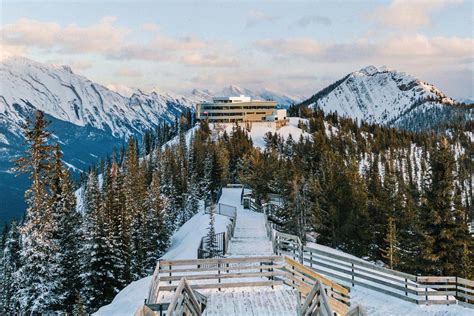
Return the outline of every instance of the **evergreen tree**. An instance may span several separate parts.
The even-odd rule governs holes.
[[[147,195],[146,202],[147,215],[145,218],[144,228],[146,232],[146,239],[143,240],[143,250],[145,255],[144,260],[145,271],[148,274],[152,273],[157,261],[165,252],[169,244],[169,232],[165,224],[164,211],[165,207],[160,188],[159,174],[155,173]]]
[[[81,292],[81,296],[84,300],[84,305],[89,313],[93,312],[98,308],[106,303],[113,297],[115,293],[111,262],[111,253],[112,251],[108,233],[105,226],[106,222],[106,216],[104,212],[103,199],[99,185],[96,171],[92,170],[89,174],[85,192],[84,204],[85,208],[85,213],[83,223],[83,241],[81,251],[81,278],[83,286]]]
[[[62,165],[62,155],[59,146],[56,146],[51,189],[52,187],[52,209],[53,207],[52,221],[54,225],[52,236],[52,241],[56,246],[59,251],[53,255],[52,259],[59,267],[55,277],[59,284],[55,295],[58,300],[55,310],[71,313],[73,305],[81,287],[80,277],[79,279],[80,267],[77,259],[79,255],[80,231],[81,218],[79,214],[76,210],[76,198],[70,178],[69,173]]]
[[[28,207],[26,213],[25,224],[20,228],[22,245],[20,255],[22,264],[16,275],[19,287],[16,293],[16,299],[19,303],[22,311],[33,313],[42,313],[53,310],[59,301],[57,295],[60,282],[55,278],[60,268],[53,258],[59,250],[56,244],[52,243],[52,235],[55,228],[53,220],[53,213],[49,191],[49,178],[51,167],[52,146],[49,144],[50,132],[46,131],[47,123],[42,112],[37,110],[34,124],[30,120],[24,128],[27,148],[24,156],[16,160],[17,172],[21,174],[28,173],[32,183],[30,188],[26,191],[25,196]]]
[[[467,226],[465,222],[461,220],[462,216],[456,207],[454,197],[456,196],[454,182],[454,158],[449,143],[444,138],[431,153],[430,166],[431,167],[429,180],[426,186],[424,199],[424,247],[423,254],[426,270],[437,275],[456,275],[459,270],[459,263],[462,259],[464,249],[465,241],[471,240],[467,233]]]
[[[2,250],[2,255],[0,258],[0,314],[8,315],[9,314],[16,314],[18,306],[15,297],[15,293],[16,289],[19,285],[15,277],[15,273],[20,267],[20,235],[17,224],[14,220],[10,226],[8,231],[5,231],[6,235],[4,246]]]
[[[398,256],[398,248],[397,233],[395,221],[392,217],[388,217],[388,226],[386,236],[384,240],[387,246],[383,251],[382,257],[386,259],[390,269],[397,267],[399,261]]]
[[[218,248],[215,229],[215,217],[214,210],[215,209],[211,208],[209,214],[209,223],[207,236],[206,241],[207,241],[206,245],[206,249],[208,252],[210,257],[212,258],[217,256],[218,254]]]

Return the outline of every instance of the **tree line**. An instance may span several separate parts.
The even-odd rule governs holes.
[[[126,146],[93,168],[83,176],[77,190],[61,160],[60,147],[53,144],[41,112],[26,129],[27,151],[17,162],[18,172],[29,173],[32,185],[25,195],[29,205],[22,223],[12,223],[1,239],[0,278],[0,312],[9,314],[21,311],[42,313],[53,311],[80,314],[92,312],[111,301],[117,292],[132,281],[151,274],[158,258],[168,249],[171,235],[197,212],[216,198],[219,188],[228,183],[244,183],[252,188],[257,205],[264,204],[271,192],[283,196],[283,206],[273,217],[282,230],[299,236],[303,241],[315,241],[373,261],[380,261],[392,268],[413,273],[473,277],[473,240],[467,229],[467,222],[472,219],[472,144],[465,129],[452,129],[448,138],[431,133],[416,133],[357,122],[315,110],[299,122],[299,127],[308,133],[306,137],[284,139],[276,133],[265,135],[265,150],[255,149],[246,129],[233,125],[230,133],[213,130],[205,120],[193,129],[187,117],[183,116],[172,126],[162,126],[159,133],[150,133],[140,142],[133,138],[129,139]]]

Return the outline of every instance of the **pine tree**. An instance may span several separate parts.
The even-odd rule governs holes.
[[[2,250],[2,255],[0,258],[0,314],[8,315],[9,314],[16,314],[18,306],[15,297],[15,292],[18,285],[17,281],[15,278],[15,273],[20,267],[20,235],[17,224],[14,220],[10,226],[8,231],[6,231],[6,235],[4,246]]]
[[[143,242],[143,250],[145,255],[144,262],[145,270],[147,274],[151,274],[153,271],[157,261],[165,252],[169,244],[169,232],[165,224],[164,212],[165,207],[161,192],[160,185],[159,174],[155,173],[151,184],[148,190],[146,201],[147,216],[145,218],[144,228],[146,232],[146,238]]]
[[[81,287],[80,276],[80,266],[78,260],[80,243],[81,239],[80,232],[81,219],[80,215],[76,210],[76,198],[68,170],[63,167],[61,158],[62,154],[58,145],[55,152],[55,161],[53,169],[52,182],[52,203],[53,211],[52,220],[55,225],[52,237],[55,244],[59,251],[53,256],[53,260],[58,264],[59,268],[57,275],[54,277],[60,282],[55,295],[59,298],[55,309],[71,313],[73,305]]]
[[[445,138],[438,144],[438,148],[432,151],[430,162],[431,171],[429,181],[426,185],[424,200],[424,246],[423,257],[425,261],[425,267],[426,271],[439,275],[454,275],[458,272],[459,263],[462,257],[465,237],[461,239],[460,237],[467,235],[461,233],[467,231],[467,227],[465,222],[458,219],[463,217],[456,208],[454,198],[456,195],[454,183],[454,158],[449,144]]]
[[[215,217],[214,210],[215,209],[211,208],[209,214],[209,223],[207,236],[206,241],[207,241],[206,245],[206,249],[208,252],[210,257],[216,257],[218,254],[218,248],[215,230]]]
[[[394,269],[398,264],[399,260],[398,255],[398,248],[397,231],[395,222],[393,218],[389,217],[388,219],[387,232],[384,240],[387,246],[383,251],[382,257],[386,259],[390,269]]]
[[[108,302],[115,294],[113,275],[112,276],[111,255],[112,251],[108,233],[105,226],[106,222],[106,216],[104,212],[103,197],[99,186],[97,172],[93,169],[89,174],[85,192],[85,213],[82,230],[83,240],[81,251],[81,279],[83,286],[81,290],[81,297],[84,298],[84,305],[89,313],[94,311],[101,306]]]
[[[22,265],[16,273],[16,277],[20,286],[15,295],[23,312],[41,313],[52,311],[58,302],[57,292],[59,283],[55,278],[60,267],[53,259],[53,255],[60,251],[52,241],[52,236],[55,226],[52,217],[53,213],[49,191],[49,174],[51,167],[52,146],[48,143],[51,133],[46,131],[47,123],[42,112],[37,110],[34,124],[30,120],[24,128],[27,148],[24,156],[16,160],[17,172],[21,174],[28,173],[32,182],[31,187],[26,191],[25,196],[28,205],[25,223],[20,229],[22,245],[20,254]]]

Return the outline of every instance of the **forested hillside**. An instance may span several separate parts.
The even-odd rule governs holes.
[[[80,212],[76,212],[76,199],[66,169],[61,165],[59,148],[54,146],[40,113],[25,132],[30,145],[28,152],[18,163],[18,169],[31,175],[32,185],[27,194],[29,207],[24,222],[11,225],[3,237],[0,275],[1,289],[0,312],[9,314],[18,311],[41,311],[92,312],[111,301],[117,292],[131,282],[150,274],[157,260],[168,247],[170,235],[202,207],[203,200],[207,204],[215,198],[220,187],[228,183],[242,182],[252,188],[257,204],[263,204],[271,193],[282,194],[285,205],[274,217],[281,229],[300,236],[304,240],[313,240],[403,271],[439,275],[473,276],[473,238],[468,234],[467,223],[473,216],[468,212],[472,207],[472,134],[465,129],[451,128],[448,138],[426,133],[414,133],[367,124],[358,125],[350,119],[315,111],[299,123],[299,127],[309,133],[299,139],[268,133],[265,137],[265,149],[255,148],[246,130],[234,124],[230,133],[203,122],[198,127],[190,129],[189,121],[183,116],[177,126],[148,134],[140,147],[136,139],[130,138],[127,146],[93,168],[83,177]]]

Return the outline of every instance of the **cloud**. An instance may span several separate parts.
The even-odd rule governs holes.
[[[127,67],[122,67],[118,69],[115,74],[118,76],[123,77],[132,77],[136,78],[144,76],[143,75],[141,72],[136,69]]]
[[[136,41],[131,30],[127,28],[116,26],[116,17],[105,16],[96,23],[86,26],[80,26],[73,24],[62,26],[57,23],[39,21],[23,18],[4,26],[0,27],[0,40],[2,56],[22,54],[27,54],[36,49],[43,53],[55,53],[75,55],[82,54],[96,54],[111,60],[175,61],[181,61],[188,65],[199,65],[212,67],[233,66],[237,63],[237,59],[229,54],[224,56],[216,51],[215,44],[196,37],[186,36],[176,38],[168,36],[161,32],[158,25],[151,23],[141,25],[144,31],[150,32],[153,36],[145,41]]]
[[[53,50],[62,53],[106,53],[121,45],[124,41],[125,36],[129,33],[128,29],[116,27],[114,24],[116,17],[104,17],[98,23],[85,27],[72,24],[62,28],[58,23],[52,22],[44,22],[22,18],[13,23],[0,27],[1,45],[22,47],[27,51],[33,48],[37,48],[49,51]]]
[[[276,39],[278,40],[269,39],[259,40],[255,42],[255,45],[261,49],[279,58],[292,57],[313,58],[321,53],[322,48],[319,42],[312,39],[306,38],[297,38],[293,39]]]
[[[472,62],[472,55],[474,51],[474,39],[470,38],[448,37],[429,37],[419,34],[405,36],[390,36],[377,41],[362,38],[356,41],[343,43],[322,43],[309,38],[301,39],[263,40],[255,42],[255,45],[275,58],[293,59],[297,58],[315,62],[349,62],[381,60],[388,64],[392,62],[417,63],[427,64],[449,62],[459,64],[464,64]]]
[[[192,53],[184,56],[182,61],[186,65],[192,66],[211,67],[228,67],[237,66],[239,63],[237,59],[233,57],[228,57],[221,55],[213,53],[208,53],[204,54],[198,53]]]
[[[459,0],[437,0],[423,1],[401,0],[393,0],[388,7],[382,7],[375,10],[368,16],[383,26],[395,28],[403,30],[414,30],[431,25],[431,14],[435,11],[440,9],[450,4],[462,2]]]
[[[279,17],[270,15],[261,11],[256,10],[252,10],[248,12],[248,13],[246,21],[246,26],[247,28],[256,26],[257,25],[262,23],[275,21],[279,19]]]
[[[312,15],[308,15],[300,18],[294,22],[293,26],[295,26],[305,28],[313,24],[321,25],[325,26],[329,26],[332,24],[332,20],[329,18],[324,16]]]

